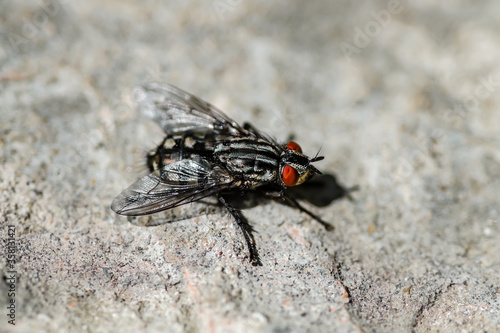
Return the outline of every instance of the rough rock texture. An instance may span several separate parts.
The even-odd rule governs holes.
[[[106,331],[191,332],[283,332],[500,331],[500,135],[500,64],[500,2],[493,0],[474,2],[457,0],[443,6],[435,1],[316,1],[307,5],[302,1],[127,1],[0,1],[0,228],[1,303],[0,330],[16,332]],[[335,174],[341,185],[360,185],[353,202],[342,198],[323,208],[308,206],[336,227],[329,232],[306,215],[273,201],[244,211],[253,226],[262,267],[249,266],[244,244],[229,215],[217,212],[151,228],[137,226],[109,211],[112,198],[145,172],[142,153],[162,140],[161,129],[138,113],[131,98],[134,86],[147,81],[171,82],[215,104],[239,122],[248,121],[284,141],[291,133],[310,156],[320,148],[325,160],[316,164],[321,170]],[[8,325],[8,224],[15,230],[17,282],[15,286],[16,326]]]

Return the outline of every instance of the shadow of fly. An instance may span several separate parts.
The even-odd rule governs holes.
[[[166,135],[161,144],[147,154],[147,164],[151,173],[135,182],[112,201],[111,209],[118,214],[129,216],[141,216],[155,213],[197,201],[207,197],[216,197],[219,203],[229,211],[244,236],[249,252],[249,261],[256,266],[260,264],[251,227],[239,209],[232,202],[235,197],[251,192],[261,194],[265,197],[277,199],[304,212],[330,230],[330,225],[304,207],[293,197],[286,192],[288,188],[302,184],[316,174],[322,173],[310,163],[322,160],[323,156],[307,157],[297,143],[291,141],[285,144],[278,144],[273,138],[259,131],[247,122],[241,126],[214,106],[188,93],[168,84],[150,83],[138,89],[136,97],[139,108],[148,116],[161,126]]]

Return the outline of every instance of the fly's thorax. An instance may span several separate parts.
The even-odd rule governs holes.
[[[253,187],[272,182],[276,179],[278,172],[281,149],[265,140],[252,138],[234,138],[234,139],[222,141],[214,146],[214,159],[224,166],[231,174],[238,175],[249,182],[249,186]]]

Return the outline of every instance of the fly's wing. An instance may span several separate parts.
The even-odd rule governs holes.
[[[185,133],[214,133],[220,135],[233,137],[240,136],[254,136],[254,133],[242,127],[211,104],[196,97],[172,85],[159,83],[149,83],[137,89],[136,90],[136,100],[140,109],[149,117],[159,124],[163,130],[168,135],[181,135]]]
[[[197,161],[185,159],[167,165],[162,169],[152,173],[138,180],[114,199],[111,206],[112,210],[121,215],[134,216],[145,215],[154,213],[165,210],[198,200],[211,195],[219,191],[229,189],[233,184],[233,178],[224,170],[218,167],[212,167],[207,161],[203,160]]]
[[[154,214],[141,216],[128,216],[127,218],[130,223],[140,226],[156,226],[168,223],[178,222],[202,216],[205,216],[213,214],[219,214],[223,212],[223,210],[218,200],[213,195],[195,202],[193,202],[169,209]]]

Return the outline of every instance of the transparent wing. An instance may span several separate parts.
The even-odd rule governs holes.
[[[224,113],[209,103],[172,85],[160,83],[149,83],[135,90],[136,100],[141,111],[160,125],[164,132],[168,135],[181,135],[187,132],[193,133],[213,133],[230,136],[255,136],[254,132],[244,128],[224,114]]]
[[[119,195],[112,202],[111,209],[118,214],[130,216],[136,216],[150,214],[165,210],[198,200],[211,195],[219,191],[231,188],[233,185],[233,178],[224,170],[218,167],[212,167],[208,162],[203,160],[197,161],[185,159],[166,165],[163,169],[158,172],[154,172],[138,180]]]
[[[189,203],[153,214],[140,216],[128,216],[127,218],[130,223],[140,226],[158,226],[167,223],[171,223],[214,214],[220,214],[224,212],[223,207],[221,207],[218,200],[213,196],[211,196],[198,201]]]

